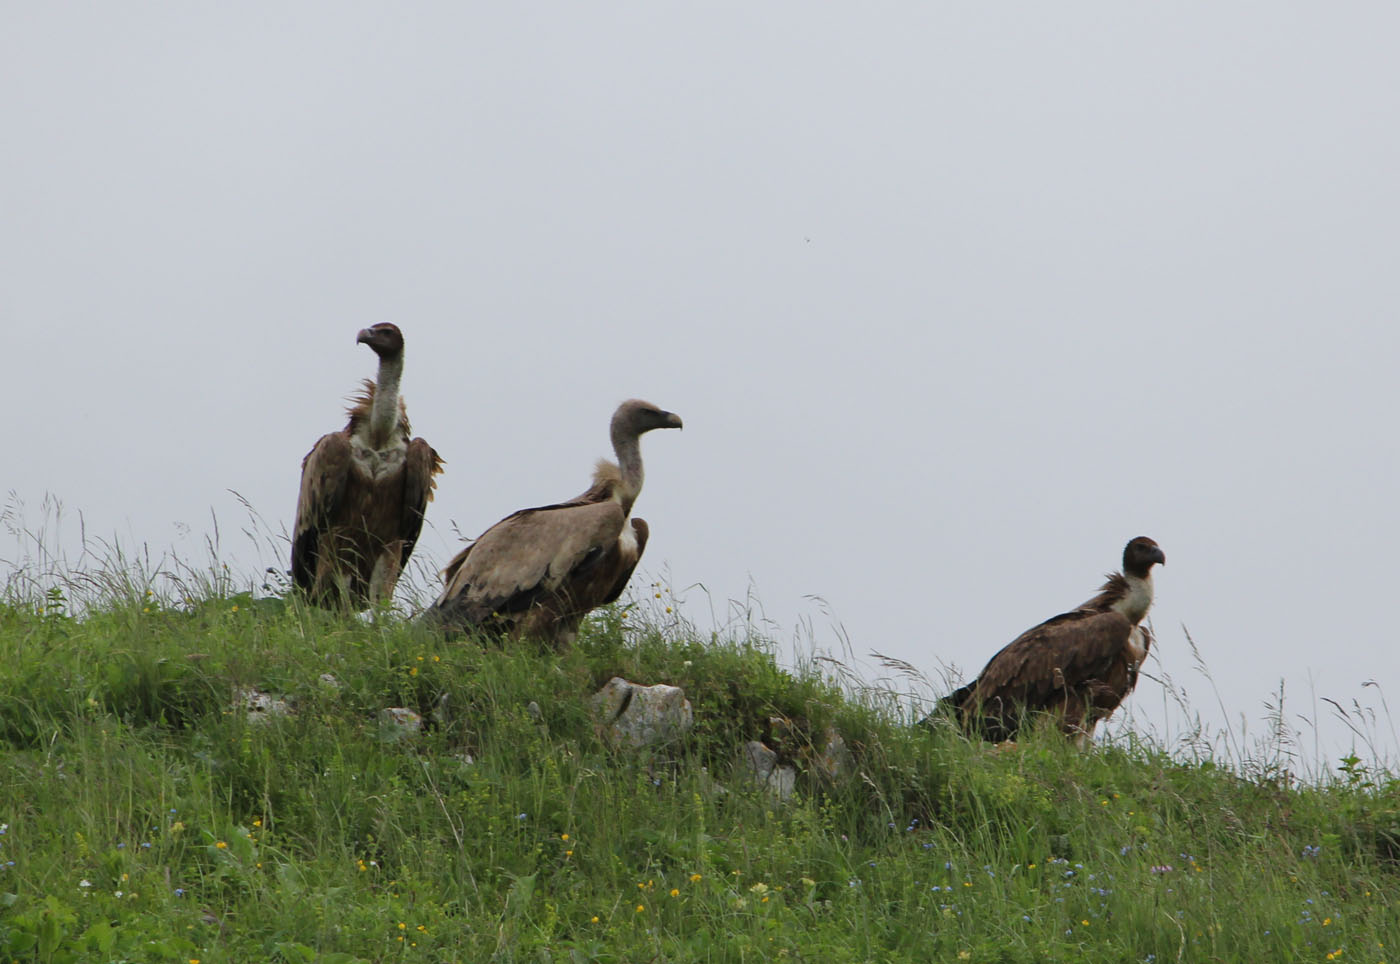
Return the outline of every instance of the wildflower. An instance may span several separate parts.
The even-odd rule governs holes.
[[[590,923],[595,923],[593,924],[599,923],[600,918],[596,914],[590,918]]]
[[[81,879],[78,886],[83,889],[91,888],[92,885],[90,881],[86,879]]]
[[[409,674],[411,676],[418,676],[418,668],[415,666],[410,669]]]
[[[574,852],[571,848],[563,853],[567,857],[571,857]]]
[[[698,882],[702,879],[702,875],[698,873],[693,873],[690,877],[690,882],[694,883]]]
[[[769,888],[764,882],[759,882],[752,885],[749,889],[750,892],[761,895],[767,892]]]
[[[527,814],[523,812],[517,815],[516,818],[519,821],[523,821],[527,819]]]
[[[1313,859],[1318,857],[1321,849],[1320,845],[1309,845],[1303,847],[1301,854],[1302,858]]]
[[[1159,875],[1169,873],[1173,871],[1173,867],[1170,865],[1155,865],[1150,868],[1150,872],[1155,875]]]
[[[645,909],[644,905],[639,903],[635,909],[636,913],[642,913]]]
[[[567,841],[570,839],[570,835],[567,833],[562,833],[560,839],[563,841]]]
[[[436,662],[441,662],[441,658],[440,655],[434,655],[433,657],[433,661]]]
[[[958,960],[971,960],[971,952],[964,950],[958,952]]]
[[[216,842],[215,847],[218,849],[227,849],[227,843],[223,840]]]
[[[259,818],[254,820],[252,824],[254,828],[260,828],[262,825],[262,820]]]
[[[179,898],[183,898],[185,896],[186,892],[184,888],[180,888],[176,887],[173,892],[175,897]]]
[[[397,926],[399,930],[406,930],[407,926],[405,922],[399,922]]]
[[[672,898],[677,898],[680,894],[679,889],[673,888],[669,893]]]

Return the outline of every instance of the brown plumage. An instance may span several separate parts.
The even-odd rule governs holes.
[[[1022,723],[1035,714],[1052,714],[1061,730],[1086,742],[1098,722],[1108,717],[1132,690],[1153,638],[1142,622],[1152,602],[1151,566],[1165,563],[1164,553],[1152,539],[1139,536],[1128,543],[1123,553],[1123,572],[1110,574],[1097,595],[1074,610],[1058,615],[1021,634],[992,658],[976,679],[939,702],[954,712],[966,727],[987,739],[1000,741],[1014,738]]]
[[[517,511],[494,525],[455,557],[444,570],[445,587],[426,617],[452,630],[477,630],[488,634],[538,638],[557,647],[571,642],[583,617],[594,608],[615,601],[623,591],[646,546],[650,530],[644,520],[629,515],[644,481],[638,437],[655,428],[682,428],[681,417],[636,399],[622,403],[611,420],[611,438],[619,464],[599,461],[591,488],[569,501]]]
[[[430,501],[443,461],[423,438],[413,438],[404,403],[398,392],[403,366],[403,337],[396,325],[381,323],[359,332],[357,342],[367,344],[379,357],[378,380],[365,380],[362,392],[353,397],[346,428],[322,437],[304,459],[294,529],[291,562],[293,582],[321,605],[347,604],[358,609],[390,598],[421,531],[426,504]]]

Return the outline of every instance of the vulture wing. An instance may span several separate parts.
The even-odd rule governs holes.
[[[606,576],[610,583],[606,588],[597,605],[606,605],[615,602],[621,595],[632,575],[643,553],[649,537],[649,528],[645,520],[634,517],[631,521],[635,540],[635,547],[627,546],[620,539],[608,550],[607,557],[599,567],[600,575]]]
[[[418,436],[409,443],[405,456],[400,531],[403,542],[400,565],[406,566],[421,531],[427,503],[431,501],[436,483],[435,476],[442,471],[443,461],[433,448],[422,438]]]
[[[493,614],[526,610],[542,595],[557,590],[564,580],[598,563],[620,535],[626,519],[620,506],[612,501],[592,504],[569,504],[522,510],[494,525],[450,562],[444,572],[446,586],[435,606],[455,610],[473,623],[479,623]]]
[[[1129,619],[1116,611],[1096,612],[1079,610],[1057,616],[1027,631],[995,655],[980,674],[974,688],[974,698],[983,701],[996,697],[1017,699],[1031,708],[1039,708],[1050,701],[1056,690],[1077,686],[1102,677],[1127,642],[1133,627]]]
[[[343,432],[324,435],[304,458],[293,533],[291,565],[294,584],[305,590],[311,590],[315,579],[320,539],[331,523],[343,499],[351,463],[351,447],[349,439]]]
[[[1106,691],[1116,686],[1125,646],[1134,627],[1127,617],[1115,611],[1076,610],[1053,618],[1027,631],[992,657],[975,682],[958,690],[952,697],[964,718],[976,721],[984,736],[995,741],[1013,738],[1025,713],[1062,709],[1078,726],[1087,711],[1086,700],[1095,704],[1121,701],[1122,693],[1114,701]]]

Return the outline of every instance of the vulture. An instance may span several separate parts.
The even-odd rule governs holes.
[[[364,381],[362,391],[350,399],[349,420],[344,429],[323,436],[303,460],[290,564],[294,583],[320,605],[347,604],[358,609],[389,599],[421,531],[426,504],[430,501],[443,461],[423,438],[413,438],[404,403],[399,393],[404,357],[404,338],[398,327],[387,322],[359,331],[356,342],[368,345],[379,358],[377,379]]]
[[[615,601],[623,591],[646,546],[650,530],[644,520],[630,516],[644,479],[639,436],[654,429],[683,427],[680,416],[634,398],[621,404],[611,419],[611,440],[618,463],[599,460],[590,489],[566,502],[519,510],[492,526],[448,563],[443,572],[445,587],[425,617],[452,631],[474,630],[491,636],[532,637],[558,648],[570,644],[583,617],[593,609]]]
[[[1125,546],[1121,571],[1108,575],[1098,594],[1073,610],[1051,618],[1023,633],[992,657],[978,677],[939,702],[954,713],[966,728],[995,743],[1015,738],[1021,724],[1041,712],[1053,715],[1062,731],[1086,744],[1098,722],[1109,717],[1135,686],[1140,667],[1153,641],[1149,629],[1141,624],[1153,600],[1152,565],[1165,563],[1165,555],[1156,542],[1148,537],[1136,537]]]

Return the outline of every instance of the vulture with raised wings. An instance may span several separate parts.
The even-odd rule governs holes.
[[[1111,715],[1135,686],[1139,670],[1153,641],[1147,627],[1141,624],[1153,600],[1152,566],[1165,563],[1165,555],[1156,542],[1146,536],[1130,540],[1123,553],[1122,571],[1110,574],[1097,595],[1075,609],[1052,618],[1023,633],[991,658],[977,679],[940,701],[970,730],[993,742],[1013,739],[1022,724],[1038,714],[1052,714],[1061,730],[1086,743],[1097,723]]]
[[[359,331],[356,342],[368,345],[379,358],[377,380],[365,380],[362,392],[353,397],[346,428],[323,436],[303,460],[291,558],[292,580],[315,601],[323,605],[348,604],[357,609],[389,599],[418,538],[443,460],[423,438],[413,438],[399,388],[404,362],[404,338],[394,324],[381,323]]]
[[[498,522],[451,560],[443,572],[445,587],[426,617],[451,630],[474,630],[495,636],[534,637],[556,647],[570,644],[585,614],[619,598],[640,558],[650,535],[646,522],[630,515],[644,481],[639,436],[654,429],[683,427],[680,416],[635,398],[622,403],[611,419],[611,440],[618,462],[599,461],[591,488],[569,501],[518,511]]]

